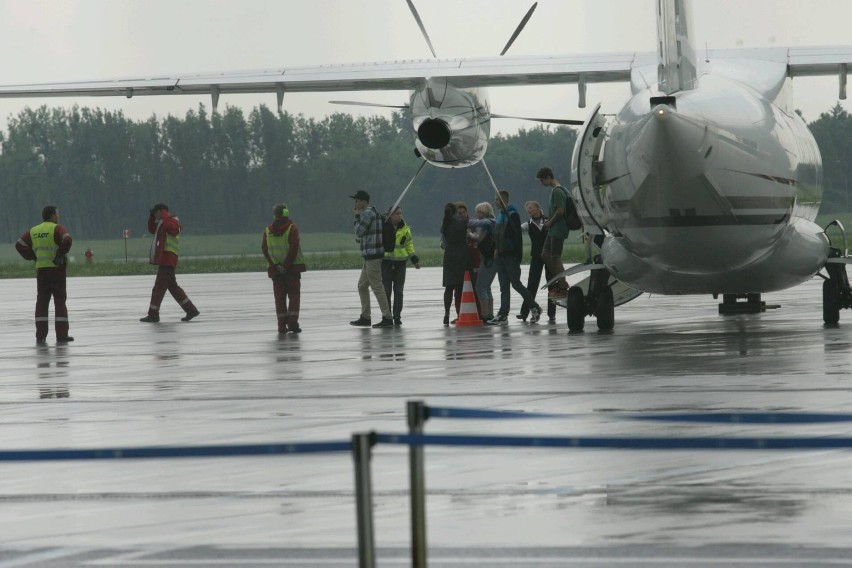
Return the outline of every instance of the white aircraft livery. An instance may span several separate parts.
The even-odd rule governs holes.
[[[581,330],[586,316],[595,316],[600,330],[614,327],[614,306],[645,292],[661,294],[710,294],[723,297],[720,313],[756,312],[767,308],[759,295],[795,286],[817,275],[823,278],[823,320],[829,325],[838,323],[840,309],[852,307],[852,296],[845,270],[847,259],[845,230],[838,221],[823,229],[815,223],[822,193],[822,164],[816,142],[792,104],[792,78],[835,74],[839,81],[839,98],[845,99],[847,69],[852,63],[852,46],[833,47],[702,50],[700,55],[690,42],[690,4],[688,0],[656,0],[658,48],[652,53],[617,53],[452,59],[335,65],[224,73],[28,85],[0,85],[0,97],[193,95],[210,94],[215,109],[220,96],[232,93],[275,93],[281,111],[285,93],[369,90],[408,90],[416,151],[423,161],[441,167],[462,167],[485,162],[491,120],[503,116],[492,113],[484,88],[496,86],[576,83],[581,107],[586,105],[586,85],[594,83],[628,82],[632,96],[620,110],[605,115],[598,104],[583,123],[572,159],[572,197],[587,230],[601,249],[589,263],[567,270],[565,276],[591,271],[588,279],[570,288],[566,302],[569,330]],[[406,0],[431,50],[435,52],[411,0]],[[505,54],[534,11],[534,4],[505,47]],[[547,122],[576,124],[580,121],[534,118]]]

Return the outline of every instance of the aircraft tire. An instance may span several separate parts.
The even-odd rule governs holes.
[[[583,290],[577,286],[573,286],[569,288],[566,300],[567,316],[567,320],[569,332],[576,332],[583,331],[585,319],[586,311],[585,301],[584,297]]]
[[[823,319],[825,324],[837,324],[839,321],[840,305],[840,290],[837,282],[831,279],[823,281]]]
[[[596,313],[598,329],[602,331],[611,331],[614,327],[614,300],[612,288],[605,285],[598,295],[597,302],[597,309]]]

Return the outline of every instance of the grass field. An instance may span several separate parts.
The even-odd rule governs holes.
[[[182,234],[179,273],[209,273],[265,271],[266,264],[260,252],[261,237],[260,233],[202,236]],[[73,244],[68,271],[68,276],[96,276],[150,274],[155,270],[147,261],[151,239],[141,238],[102,240],[76,239]],[[345,269],[360,268],[362,263],[357,243],[349,233],[302,233],[302,248],[309,270]],[[34,275],[33,263],[23,260],[14,248],[14,242],[0,248],[0,278],[13,278],[30,277]],[[441,266],[443,254],[437,237],[420,237],[414,235],[416,251],[424,266]],[[583,246],[572,238],[565,246],[564,258],[566,262],[580,262],[583,257]],[[92,264],[84,262],[84,251],[90,247],[94,253]],[[527,249],[525,257],[528,263],[529,253]]]

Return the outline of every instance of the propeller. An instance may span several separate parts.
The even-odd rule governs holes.
[[[403,109],[408,109],[410,105],[391,105],[387,104],[375,103],[356,101],[328,101],[332,104],[347,105],[360,106],[375,107],[388,108]]]
[[[433,57],[437,59],[437,56],[433,47],[430,39],[423,24],[418,12],[413,3],[412,0],[406,0],[409,8],[417,23],[420,29],[423,36],[426,41],[431,52]]]
[[[524,28],[527,23],[531,17],[537,6],[537,2],[535,2],[528,11],[522,20],[517,27],[513,34],[504,48],[500,54],[501,57],[507,52]]]
[[[539,118],[523,117],[505,115],[492,113],[491,118],[515,119],[547,123],[569,125],[583,125],[584,121],[580,120],[562,119]]]

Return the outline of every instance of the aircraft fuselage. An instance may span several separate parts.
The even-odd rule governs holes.
[[[633,96],[607,128],[598,178],[601,204],[607,217],[603,224],[610,234],[603,247],[604,263],[615,277],[643,291],[658,293],[756,293],[784,289],[809,279],[825,264],[829,243],[815,220],[822,193],[822,166],[818,148],[804,121],[789,106],[791,86],[783,65],[760,61],[719,59],[701,69],[697,88],[667,95],[642,84],[650,69],[634,71]]]

